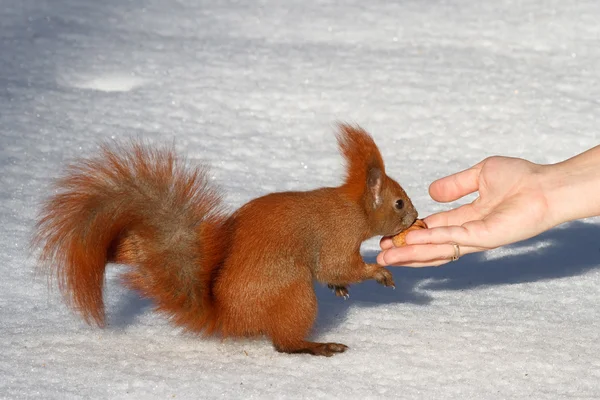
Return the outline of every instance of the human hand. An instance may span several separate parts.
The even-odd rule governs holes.
[[[495,248],[507,244],[530,238],[560,223],[555,212],[549,207],[548,194],[548,166],[535,164],[522,159],[496,156],[486,159],[471,168],[438,180],[432,183],[429,189],[431,197],[438,202],[451,202],[471,193],[478,191],[480,196],[472,202],[454,209],[429,216],[424,219],[429,229],[417,230],[408,233],[406,237],[406,246],[394,247],[390,237],[384,237],[380,244],[383,251],[377,256],[377,262],[381,265],[399,265],[412,267],[437,266],[450,262],[455,253],[453,244],[459,244],[461,255]]]

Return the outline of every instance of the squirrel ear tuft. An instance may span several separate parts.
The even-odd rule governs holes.
[[[368,190],[372,197],[373,203],[373,208],[377,208],[381,203],[381,192],[383,180],[383,175],[382,171],[378,168],[374,167],[368,171],[367,182]]]

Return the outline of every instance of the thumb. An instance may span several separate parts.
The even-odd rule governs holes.
[[[430,185],[429,190],[430,195],[435,201],[442,202],[451,202],[476,191],[479,189],[479,177],[483,162],[481,162],[476,165],[468,169],[462,171],[437,180]]]

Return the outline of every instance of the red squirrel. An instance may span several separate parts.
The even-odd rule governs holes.
[[[417,212],[403,188],[386,174],[381,154],[371,136],[359,126],[339,124],[337,138],[340,151],[346,162],[346,176],[342,185],[301,192],[272,193],[250,201],[233,213],[225,212],[218,190],[210,184],[206,169],[189,167],[170,149],[153,148],[134,141],[128,144],[103,146],[100,155],[71,163],[63,177],[55,182],[55,193],[44,202],[32,243],[40,248],[40,265],[55,273],[61,290],[70,306],[79,312],[87,323],[104,326],[103,284],[106,263],[118,263],[130,266],[122,276],[124,285],[153,301],[157,310],[165,314],[174,324],[191,332],[228,337],[268,336],[278,352],[330,356],[348,349],[344,344],[306,341],[318,312],[313,280],[326,284],[339,296],[348,296],[348,285],[371,279],[385,286],[394,287],[392,274],[382,266],[365,263],[360,254],[361,242],[377,235],[394,235],[408,228],[417,219]]]

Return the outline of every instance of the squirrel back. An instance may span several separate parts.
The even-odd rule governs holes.
[[[317,307],[313,280],[328,284],[338,296],[348,297],[348,284],[373,279],[386,286],[393,286],[392,275],[378,264],[365,264],[360,255],[360,242],[376,235],[392,235],[410,227],[418,213],[399,184],[387,176],[380,153],[371,137],[362,128],[341,124],[337,136],[340,150],[347,162],[346,180],[341,186],[310,191],[274,193],[252,200],[230,215],[224,212],[218,191],[209,184],[204,168],[189,168],[169,149],[154,149],[137,143],[103,148],[99,156],[72,164],[63,178],[56,182],[57,193],[49,198],[42,209],[34,242],[42,247],[40,262],[57,273],[60,288],[73,307],[80,311],[86,321],[103,325],[105,318],[102,295],[105,266],[110,261],[130,266],[123,283],[148,298],[177,325],[193,332],[229,336],[269,336],[278,351],[293,353],[301,352],[328,356],[345,350],[346,346],[335,343],[317,343],[305,341],[316,318]]]

